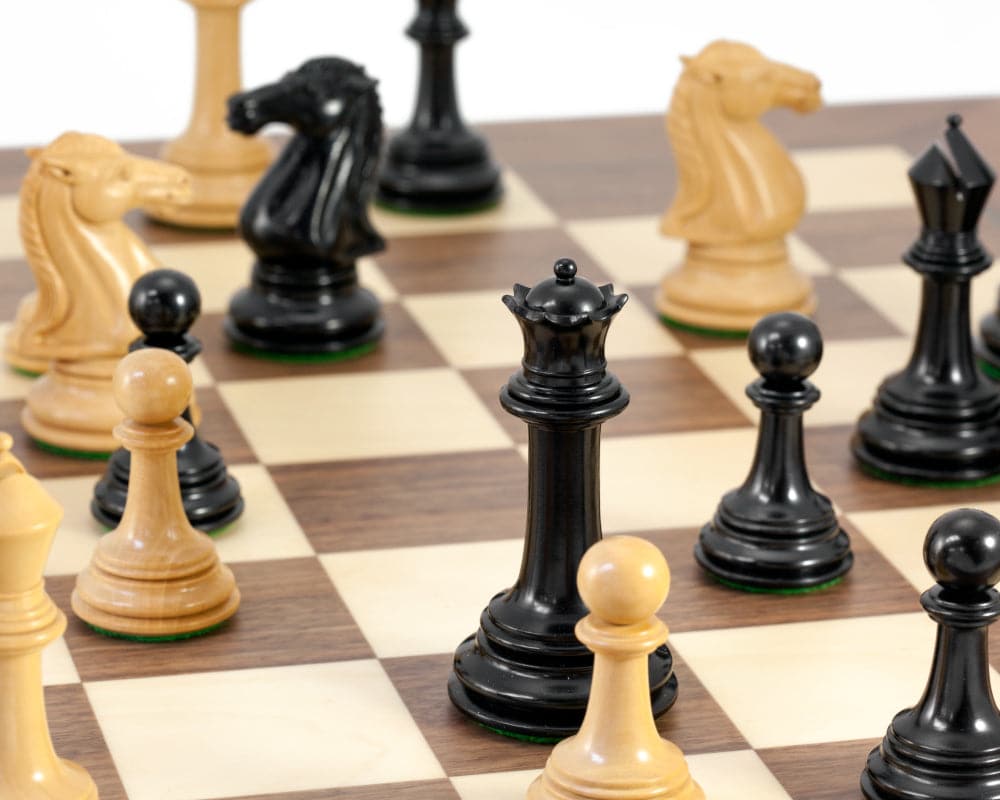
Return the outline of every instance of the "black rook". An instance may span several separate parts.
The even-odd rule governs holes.
[[[508,734],[549,739],[562,738],[575,732],[582,722],[589,694],[594,656],[575,637],[574,626],[587,612],[576,587],[577,568],[585,551],[601,537],[599,494],[600,425],[626,408],[629,394],[606,368],[604,345],[610,322],[627,300],[627,295],[615,295],[610,285],[599,287],[576,276],[576,265],[564,258],[555,264],[555,276],[530,289],[518,284],[503,300],[521,326],[525,344],[522,367],[500,391],[503,408],[529,425],[529,489],[525,545],[520,573],[513,587],[494,596],[482,614],[479,631],[459,645],[447,689],[456,706],[481,724]],[[662,714],[674,701],[677,689],[670,651],[663,645],[650,656],[649,669],[654,715]]]

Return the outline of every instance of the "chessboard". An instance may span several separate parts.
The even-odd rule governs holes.
[[[712,800],[821,800],[859,797],[858,773],[896,711],[917,702],[927,677],[935,632],[917,599],[930,582],[920,551],[929,522],[946,510],[966,504],[1000,514],[1000,486],[945,490],[882,482],[863,475],[852,462],[847,441],[881,378],[906,363],[915,326],[920,279],[898,259],[919,229],[906,169],[957,112],[987,160],[1000,165],[1000,99],[828,108],[808,117],[773,112],[767,121],[794,153],[808,186],[808,212],[790,243],[795,262],[815,278],[826,355],[813,379],[824,395],[806,417],[807,456],[813,481],[836,502],[857,557],[853,572],[832,589],[797,595],[743,594],[705,579],[691,556],[695,537],[725,491],[741,482],[750,466],[757,417],[743,390],[752,377],[743,342],[668,329],[659,322],[652,301],[657,284],[682,247],[658,235],[658,219],[673,194],[674,174],[661,116],[500,124],[482,127],[505,171],[506,201],[493,211],[462,217],[407,217],[376,210],[373,219],[390,246],[361,265],[361,281],[383,300],[388,333],[376,352],[334,363],[287,363],[234,353],[221,332],[228,297],[248,280],[251,254],[234,235],[181,231],[130,218],[164,265],[189,272],[202,288],[204,314],[194,329],[205,349],[194,367],[205,438],[218,444],[245,493],[247,513],[215,538],[242,591],[243,605],[231,623],[207,637],[162,644],[134,643],[96,635],[70,613],[69,592],[102,531],[87,509],[102,463],[58,457],[33,447],[17,420],[30,379],[7,371],[0,376],[0,427],[15,436],[15,452],[66,509],[46,571],[48,591],[70,618],[65,637],[45,652],[46,697],[56,750],[90,770],[104,800],[270,799],[275,800],[520,800],[551,748],[505,738],[468,722],[448,702],[446,683],[455,646],[476,628],[484,604],[518,575],[526,508],[526,427],[499,408],[497,391],[519,364],[522,337],[500,299],[517,282],[531,285],[549,276],[556,257],[573,256],[583,275],[631,295],[608,335],[609,365],[633,396],[625,413],[604,425],[601,472],[604,533],[637,533],[661,546],[672,569],[672,589],[663,610],[680,684],[678,701],[658,727],[686,753],[693,773]],[[12,320],[17,301],[33,287],[17,237],[17,187],[28,161],[18,152],[0,153],[0,319]],[[975,282],[974,321],[995,306],[1000,267]],[[1000,205],[995,198],[980,227],[986,246],[1000,249]],[[1000,668],[1000,637],[993,637],[992,664]],[[151,156],[154,142],[128,147]]]

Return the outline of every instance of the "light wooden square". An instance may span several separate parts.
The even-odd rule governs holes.
[[[480,614],[493,595],[512,585],[517,577],[524,541],[519,539],[464,544],[335,553],[321,555],[320,560],[370,645],[380,658],[450,653],[470,634],[476,631]],[[419,625],[407,624],[405,618],[420,619]]]
[[[743,482],[751,466],[756,432],[751,428],[729,429],[631,437],[605,437],[602,444],[601,463],[601,508],[605,533],[611,533],[680,527],[701,526],[711,518],[722,495]]]
[[[871,405],[876,389],[884,378],[904,367],[912,349],[912,342],[902,337],[888,337],[879,339],[839,340],[825,343],[822,362],[816,372],[809,378],[820,390],[822,395],[819,401],[804,414],[805,426],[852,424]],[[745,394],[746,386],[759,377],[750,362],[744,346],[730,348],[706,349],[691,352],[689,356],[732,402],[756,424],[760,413]]]
[[[583,247],[616,282],[636,286],[646,286],[658,284],[665,274],[679,265],[685,256],[686,244],[682,240],[663,236],[659,230],[660,219],[656,216],[642,216],[571,221],[565,226],[569,235]],[[822,275],[832,272],[829,263],[799,237],[793,234],[787,237],[790,259],[797,269],[809,275]]]
[[[219,391],[260,460],[268,464],[280,464],[444,452],[456,452],[507,447],[512,442],[469,386],[451,369],[439,368],[249,381],[226,382],[219,385]]]
[[[915,704],[922,694],[929,672],[937,628],[923,612],[673,634],[669,642],[755,749],[881,737],[896,713]]]
[[[87,683],[85,688],[129,797],[163,800],[190,800],[336,788],[346,786],[437,779],[444,777],[443,771],[381,666],[373,659],[261,669],[180,674],[175,676]]]
[[[923,591],[934,585],[934,580],[923,561],[923,545],[928,529],[938,517],[957,508],[955,503],[938,505],[851,513],[849,519],[865,537],[916,589]],[[975,508],[1000,517],[1000,501],[989,502],[977,501]]]
[[[819,148],[795,150],[792,155],[805,180],[808,212],[846,211],[914,206],[914,197],[906,174],[913,160],[905,150],[895,145]]]
[[[501,203],[495,207],[478,213],[434,216],[403,214],[375,207],[371,211],[371,219],[376,229],[387,239],[404,236],[449,235],[468,233],[549,227],[557,224],[557,217],[514,171],[505,171],[502,177],[505,193]]]

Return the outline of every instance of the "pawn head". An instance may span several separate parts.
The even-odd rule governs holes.
[[[184,335],[200,315],[201,303],[200,293],[194,281],[185,273],[170,269],[157,269],[140,276],[135,282],[129,296],[129,313],[136,326],[147,336]]]
[[[978,591],[994,586],[1000,579],[1000,521],[986,512],[968,508],[961,508],[942,515],[931,525],[924,543],[924,561],[936,581],[946,588],[965,591]]]
[[[191,375],[187,364],[179,357],[170,351],[158,348],[147,348],[130,353],[120,361],[115,371],[113,387],[116,401],[127,418],[141,424],[160,424],[168,422],[181,415],[189,403],[193,388]]]
[[[823,350],[822,337],[816,324],[805,316],[792,312],[781,312],[768,315],[757,322],[749,333],[748,342],[749,356],[754,367],[764,379],[774,381],[803,380],[813,373],[819,365]]]
[[[614,536],[595,543],[582,557],[578,572],[578,588],[582,599],[595,617],[610,624],[629,625],[644,622],[654,615],[662,605],[669,591],[670,575],[666,560],[658,548],[644,539],[630,536]]]

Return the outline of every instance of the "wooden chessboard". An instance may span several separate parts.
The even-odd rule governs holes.
[[[475,627],[484,604],[517,575],[525,516],[526,429],[498,407],[497,390],[519,363],[520,333],[499,298],[516,281],[531,284],[550,275],[554,258],[572,255],[585,275],[633,295],[609,332],[609,364],[632,394],[632,405],[604,428],[602,482],[605,534],[638,533],[663,547],[673,571],[673,588],[662,613],[669,626],[681,694],[659,728],[688,754],[692,770],[713,800],[853,799],[864,758],[896,711],[917,701],[928,671],[934,633],[917,600],[928,581],[920,546],[932,518],[963,503],[1000,513],[1000,487],[947,491],[882,483],[858,473],[847,450],[853,423],[883,375],[902,366],[910,350],[920,282],[898,259],[917,233],[917,221],[905,172],[913,157],[942,132],[948,111],[961,111],[967,132],[993,163],[1000,163],[1000,100],[829,108],[809,117],[775,114],[770,122],[794,151],[808,182],[810,209],[791,245],[798,264],[815,277],[826,356],[814,378],[824,396],[806,417],[808,460],[815,483],[834,499],[853,538],[856,566],[844,582],[827,591],[797,596],[742,595],[703,578],[690,555],[698,528],[750,466],[756,417],[742,390],[752,375],[741,342],[696,337],[661,327],[651,304],[655,286],[681,249],[657,234],[657,219],[674,191],[671,161],[659,117],[496,125],[484,129],[506,170],[507,201],[498,210],[466,218],[375,217],[390,248],[363,264],[362,279],[384,301],[388,332],[378,352],[348,363],[292,365],[234,354],[227,347],[220,326],[229,294],[248,280],[250,255],[235,237],[175,231],[134,219],[165,265],[191,272],[202,288],[205,312],[195,329],[206,349],[195,370],[206,438],[219,444],[247,496],[246,516],[216,539],[242,590],[243,606],[229,626],[205,638],[159,645],[129,643],[98,636],[70,615],[68,596],[101,531],[86,509],[100,463],[59,458],[34,449],[17,421],[29,380],[11,373],[0,375],[0,427],[15,434],[15,451],[66,508],[49,564],[47,589],[71,618],[65,637],[44,655],[50,720],[59,754],[87,765],[106,800],[187,800],[230,797],[293,800],[519,800],[550,749],[500,737],[466,721],[449,703],[445,688],[453,649]],[[0,155],[0,319],[12,320],[16,301],[33,286],[16,235],[16,191],[26,160],[11,151]],[[976,281],[975,319],[993,306],[1000,268]],[[1000,248],[1000,207],[982,221],[986,244]],[[993,664],[1000,667],[1000,637],[994,636]]]

